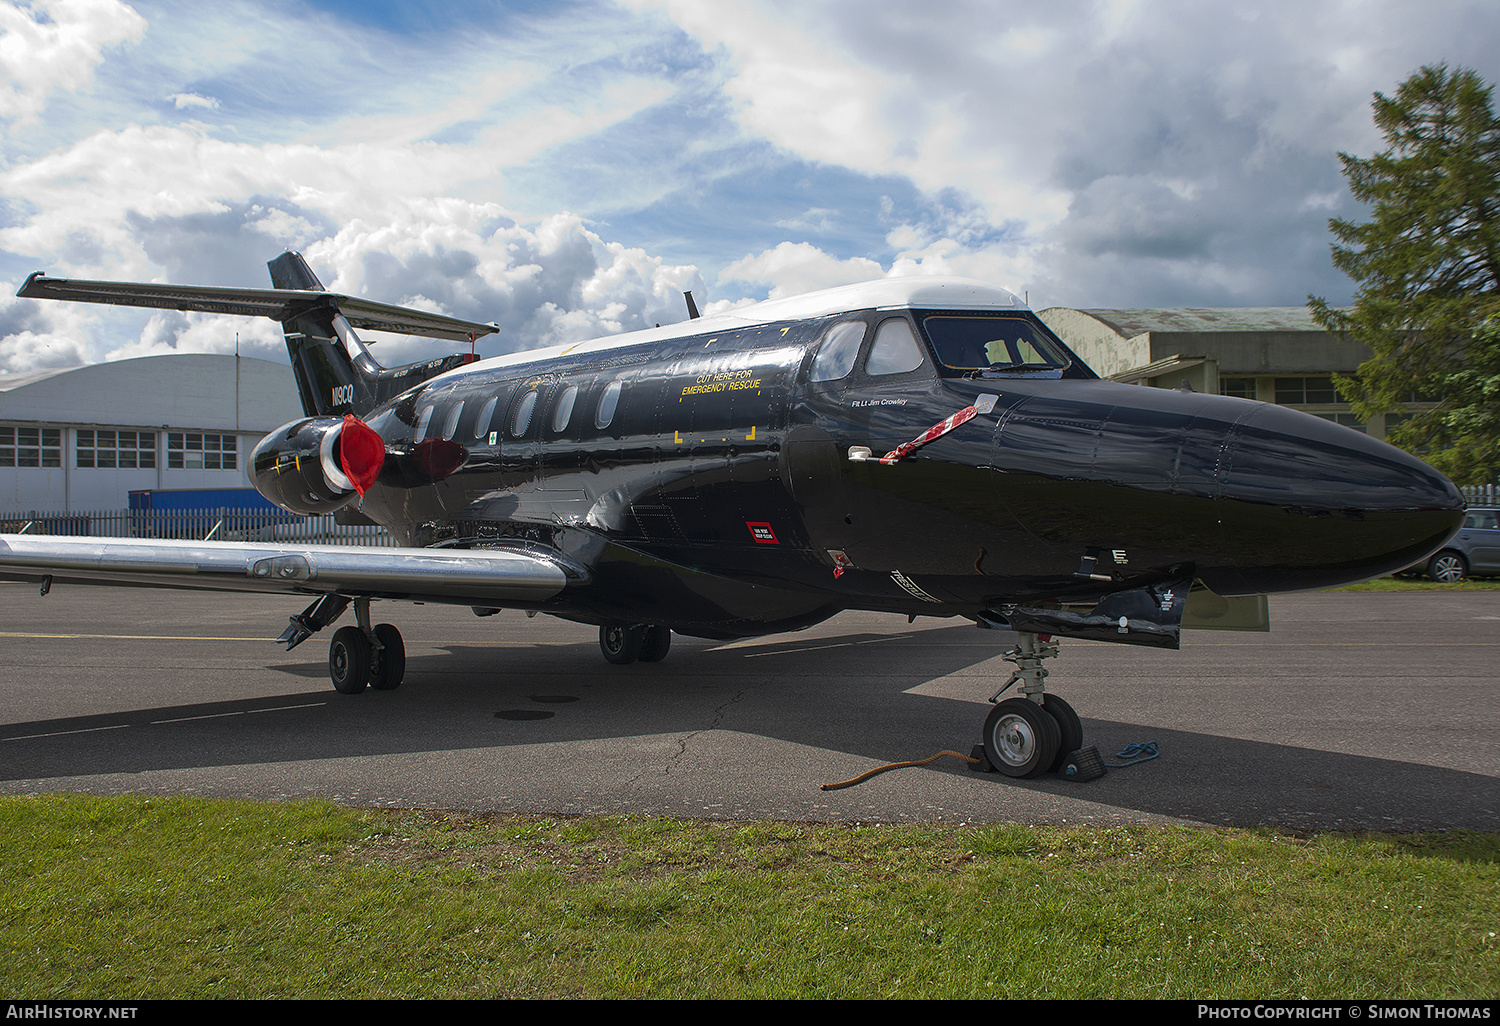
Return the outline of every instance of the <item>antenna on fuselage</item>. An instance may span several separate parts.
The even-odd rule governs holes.
[[[701,316],[694,299],[691,291],[684,291],[683,294],[686,301],[690,319],[697,319]]]

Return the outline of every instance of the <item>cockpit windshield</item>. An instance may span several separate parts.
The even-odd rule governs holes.
[[[1058,375],[1072,363],[1069,357],[1053,343],[1036,323],[1024,316],[972,314],[931,314],[921,318],[921,323],[941,363],[948,369],[978,376],[993,374]]]

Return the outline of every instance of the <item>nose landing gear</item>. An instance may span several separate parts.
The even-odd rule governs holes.
[[[1005,686],[990,700],[998,702],[986,718],[983,733],[983,754],[993,769],[1014,778],[1029,778],[1060,769],[1068,757],[1082,747],[1083,734],[1081,722],[1071,705],[1057,696],[1045,693],[1045,678],[1049,675],[1042,662],[1059,654],[1059,645],[1049,636],[1020,632],[1017,647],[1005,653],[1003,657],[1017,666]],[[1003,701],[997,701],[1006,690],[1018,682],[1020,695]]]

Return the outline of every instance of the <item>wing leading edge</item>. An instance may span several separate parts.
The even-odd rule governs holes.
[[[309,545],[0,535],[0,580],[57,581],[90,584],[128,584],[208,590],[341,595],[477,605],[544,602],[568,586],[588,583],[588,571],[560,557],[537,551],[514,549],[363,548]]]

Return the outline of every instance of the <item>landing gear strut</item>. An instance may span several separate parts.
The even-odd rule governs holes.
[[[1007,683],[990,701],[997,703],[984,722],[983,751],[992,767],[1005,775],[1018,778],[1030,778],[1061,767],[1066,756],[1081,748],[1083,737],[1081,722],[1072,707],[1059,697],[1045,693],[1046,670],[1042,662],[1059,654],[1059,646],[1052,637],[1020,632],[1017,647],[1005,653],[1003,657],[1017,666]],[[1020,695],[1003,701],[996,701],[1012,684],[1019,684]]]
[[[404,675],[405,663],[404,645],[399,630],[391,624],[370,625],[369,598],[354,599],[357,626],[345,626],[336,631],[331,641],[328,660],[330,678],[336,690],[344,694],[359,694],[368,686],[381,690],[391,690],[399,686]]]

